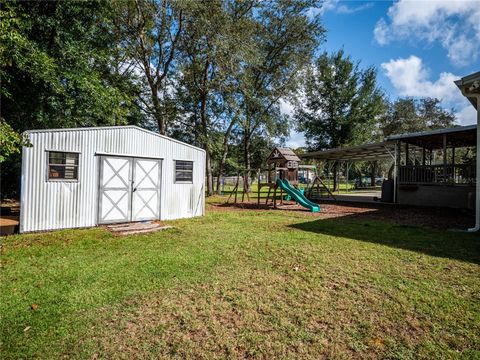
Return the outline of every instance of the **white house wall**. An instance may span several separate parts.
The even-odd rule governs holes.
[[[205,155],[203,150],[133,126],[125,127],[114,127],[31,131],[26,133],[33,147],[23,147],[20,232],[24,232],[65,228],[88,227],[97,225],[99,174],[99,155],[122,155],[134,157],[162,158],[160,209],[160,218],[164,220],[204,215],[204,199]],[[78,181],[47,181],[47,151],[79,152]],[[186,160],[194,162],[193,183],[186,184],[174,182],[174,160]]]

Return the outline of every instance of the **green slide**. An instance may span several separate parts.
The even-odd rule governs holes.
[[[282,180],[278,178],[276,183],[279,187],[294,199],[297,203],[313,212],[320,212],[320,206],[308,200],[300,191],[296,189],[289,183],[287,179]]]

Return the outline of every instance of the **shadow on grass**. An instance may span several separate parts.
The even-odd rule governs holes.
[[[372,220],[361,221],[357,215],[333,219],[321,219],[289,225],[293,228],[305,231],[338,237],[342,237],[360,241],[379,244],[395,248],[413,251],[424,254],[438,257],[455,259],[473,263],[480,264],[480,233],[471,233],[435,230],[416,226],[398,224]]]

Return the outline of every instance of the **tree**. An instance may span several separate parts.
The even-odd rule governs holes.
[[[310,150],[319,150],[363,143],[368,141],[375,137],[375,129],[379,116],[383,114],[385,108],[383,92],[378,88],[376,81],[376,72],[374,68],[360,69],[359,62],[355,62],[341,50],[332,54],[323,53],[307,71],[304,78],[304,103],[296,107],[295,116],[298,130],[305,132],[306,142]],[[336,176],[338,164],[334,165],[334,190],[337,186]]]
[[[392,135],[419,132],[442,128],[446,128],[455,126],[456,117],[453,110],[447,110],[441,107],[439,98],[422,98],[418,99],[408,97],[404,98],[399,98],[392,102],[388,103],[387,112],[380,118],[379,127],[384,138]],[[389,172],[391,174],[393,170],[393,166],[391,166]],[[461,150],[460,156],[463,155]]]
[[[241,122],[243,131],[244,165],[249,170],[251,166],[251,138],[259,132],[272,137],[288,133],[288,118],[280,114],[280,99],[287,99],[294,94],[298,88],[298,81],[302,70],[308,65],[323,37],[325,30],[321,25],[319,16],[311,16],[309,10],[314,6],[318,6],[317,1],[306,1],[281,0],[277,1],[265,1],[261,2],[255,12],[255,20],[257,24],[255,40],[255,46],[258,55],[255,62],[246,64],[241,79],[242,101],[243,112]],[[249,172],[247,171],[244,180],[248,187]]]
[[[230,144],[237,145],[241,135],[244,149],[243,166],[250,169],[252,156],[251,141],[255,136],[275,137],[288,133],[288,118],[280,113],[279,104],[281,99],[292,94],[296,88],[299,72],[309,61],[323,33],[318,17],[310,18],[306,12],[316,1],[269,1],[263,2],[230,0],[195,4],[185,17],[180,44],[182,59],[178,64],[181,106],[187,122],[184,126],[192,131],[197,141],[207,152],[207,194],[213,191],[213,158],[217,155],[218,165],[217,191],[223,174]]]
[[[221,192],[220,186],[221,179],[224,174],[231,138],[242,117],[242,113],[243,93],[241,87],[242,72],[246,64],[250,64],[257,61],[257,51],[255,38],[257,26],[253,15],[255,10],[256,1],[254,0],[240,2],[233,0],[228,8],[231,20],[231,25],[229,33],[231,34],[232,44],[230,51],[231,57],[228,74],[225,78],[226,81],[221,88],[222,103],[224,104],[224,115],[220,127],[223,134],[222,137],[218,168],[216,190],[219,195]]]
[[[17,2],[7,3],[2,11],[2,19],[7,18],[6,24],[2,25],[2,38],[5,42],[5,46],[2,50],[2,117],[16,132],[35,128],[124,124],[128,122],[135,93],[134,89],[129,87],[128,80],[115,73],[111,55],[115,47],[108,19],[112,10],[108,3],[92,1],[87,3],[73,2]]]
[[[115,125],[140,122],[141,117],[135,104],[138,91],[128,74],[119,71],[116,60],[118,40],[112,30],[112,4],[104,1],[74,2],[61,2],[13,1],[2,3],[0,33],[1,97],[2,103],[0,116],[16,135],[28,129]],[[5,161],[2,172],[2,194],[6,194],[4,186],[11,184],[11,189],[18,188],[19,182],[19,172],[9,173],[4,169],[19,169],[19,156],[11,156]],[[17,148],[14,153],[18,153],[21,142],[15,142]]]
[[[439,99],[433,98],[424,98],[416,99],[415,98],[400,98],[388,104],[388,109],[384,116],[380,118],[380,128],[384,137],[395,134],[409,133],[451,127],[455,125],[455,115],[453,110],[446,110],[441,107]]]
[[[247,29],[243,20],[251,16],[251,10],[253,2],[221,1],[216,0],[204,3],[200,2],[191,8],[184,23],[184,31],[182,35],[181,48],[182,58],[179,63],[180,74],[179,78],[180,92],[179,97],[192,114],[191,118],[191,126],[200,145],[206,150],[207,195],[213,194],[213,171],[212,156],[219,144],[220,133],[224,123],[230,123],[224,131],[224,140],[228,138],[234,121],[228,108],[231,104],[232,83],[239,72],[239,59],[247,60],[245,55],[249,40],[248,34],[243,30]]]
[[[140,96],[144,112],[155,121],[160,134],[166,134],[169,116],[168,105],[171,96],[172,78],[177,69],[179,43],[183,29],[186,11],[195,2],[168,0],[136,0],[132,1],[115,1],[116,11],[115,22],[117,35],[121,40],[120,46],[123,56],[123,67],[133,73],[140,74],[140,84],[144,86]]]
[[[0,118],[0,163],[4,162],[9,157],[14,154],[19,154],[21,149],[22,145],[27,145],[25,139],[11,128],[11,126],[4,121],[4,120]]]

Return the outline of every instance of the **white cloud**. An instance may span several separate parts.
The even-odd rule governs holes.
[[[306,147],[305,136],[303,133],[294,131],[295,130],[291,130],[289,139],[286,142],[286,146],[291,148]]]
[[[350,14],[365,10],[372,7],[373,5],[373,3],[369,2],[371,3],[366,3],[362,5],[354,7],[350,7],[344,4],[340,5],[336,10],[338,13],[343,14]]]
[[[280,99],[280,109],[281,113],[287,115],[292,116],[294,111],[294,105],[287,101],[283,99]]]
[[[428,80],[429,72],[419,57],[412,55],[410,57],[397,59],[381,64],[381,66],[397,91],[402,96],[428,96],[440,98],[451,98],[453,93],[457,99],[462,97],[462,96],[452,81],[459,79],[460,77],[450,73],[444,72],[440,74],[439,79],[434,82]]]
[[[326,0],[322,3],[321,10],[322,8],[322,13],[328,11],[335,9],[339,1],[340,0]]]
[[[381,65],[399,96],[424,97],[435,97],[442,101],[442,105],[446,108],[455,108],[457,117],[460,124],[465,125],[474,123],[476,120],[474,108],[466,99],[454,83],[454,80],[458,80],[462,77],[448,72],[442,72],[436,81],[429,80],[429,69],[425,67],[421,59],[413,55],[407,58],[393,59]]]
[[[374,2],[370,2],[357,6],[349,6],[344,3],[341,3],[341,0],[323,0],[321,7],[314,7],[309,10],[311,16],[315,16],[319,14],[323,14],[328,11],[334,11],[340,14],[350,14],[358,12],[372,7]]]
[[[298,132],[294,131],[296,130],[291,129],[290,131],[290,135],[287,141],[286,142],[286,146],[293,148],[303,147],[306,146],[304,133]],[[293,116],[294,112],[294,105],[291,103],[281,98],[280,103],[280,109],[281,113],[286,115]]]
[[[389,30],[388,26],[386,22],[382,17],[377,23],[374,29],[374,36],[376,40],[380,45],[384,45],[388,43],[389,41]]]
[[[476,115],[477,117],[476,109],[470,104],[470,105],[465,107],[459,111],[457,113],[458,122],[462,125],[467,125],[476,124]]]
[[[388,9],[387,19],[381,18],[377,23],[374,30],[374,37],[379,44],[383,45],[395,40],[417,39],[428,43],[439,42],[443,48],[447,51],[449,59],[455,64],[460,66],[474,63],[479,58],[480,52],[480,4],[478,0],[456,0],[447,1],[429,0],[419,1],[399,0]]]

